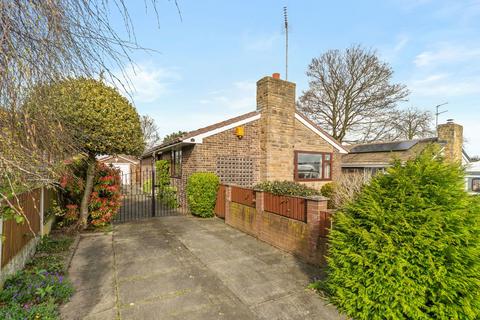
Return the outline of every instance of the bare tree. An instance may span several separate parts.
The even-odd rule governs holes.
[[[128,79],[117,79],[113,70],[124,70],[124,63],[131,63],[130,56],[132,50],[142,49],[136,41],[131,22],[124,0],[102,0],[10,1],[2,0],[0,6],[0,200],[8,201],[9,196],[20,184],[22,189],[36,185],[55,181],[60,169],[59,160],[81,151],[69,133],[56,116],[47,106],[43,106],[41,112],[31,112],[24,108],[25,101],[32,93],[39,94],[43,91],[33,91],[43,84],[49,84],[66,78],[79,76],[96,77],[103,71],[108,78],[109,82],[128,85]],[[123,18],[125,37],[121,37],[109,19],[112,13]],[[156,12],[157,0],[145,0],[145,7],[150,2]]]
[[[389,117],[395,114],[396,103],[405,99],[409,93],[404,85],[391,83],[393,72],[391,68],[387,63],[380,61],[375,52],[358,46],[352,46],[343,52],[336,50],[331,50],[312,60],[306,73],[309,78],[309,89],[303,92],[299,100],[299,108],[304,112],[314,121],[329,131],[333,137],[341,141],[369,141],[383,139],[383,133],[387,132],[386,123]]]
[[[421,138],[429,137],[434,135],[434,131],[432,128],[433,121],[433,117],[430,112],[411,107],[405,110],[399,111],[397,117],[392,122],[398,139],[402,139],[409,140]]]
[[[142,116],[141,117],[141,125],[144,138],[144,142],[146,147],[146,149],[148,149],[152,148],[161,142],[161,140],[160,136],[158,132],[158,128],[156,124],[154,119],[148,115],[144,115]]]

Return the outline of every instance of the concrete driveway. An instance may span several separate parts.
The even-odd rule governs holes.
[[[69,270],[70,276],[77,290],[71,301],[61,309],[63,319],[235,319],[343,319],[333,306],[329,305],[316,294],[305,289],[309,282],[320,275],[319,270],[301,262],[292,256],[226,225],[220,219],[200,219],[182,216],[149,219],[117,225],[112,233],[82,237]]]

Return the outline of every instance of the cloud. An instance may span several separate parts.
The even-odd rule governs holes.
[[[199,103],[203,105],[208,105],[208,109],[212,110],[219,109],[250,111],[255,109],[256,103],[256,98],[255,94],[256,86],[255,82],[249,81],[239,81],[233,83],[229,88],[222,90],[218,90],[211,92],[205,97],[199,100]]]
[[[432,67],[448,63],[456,63],[468,61],[472,59],[480,58],[480,47],[468,47],[460,45],[442,44],[433,50],[425,51],[417,55],[414,60],[414,64],[418,67]]]
[[[408,35],[404,34],[399,34],[396,38],[394,43],[391,43],[384,45],[381,46],[380,49],[381,56],[387,61],[393,61],[400,57],[401,57],[401,53],[406,46],[407,46],[410,41],[410,37]]]
[[[146,62],[128,66],[123,72],[117,72],[117,77],[121,79],[127,79],[126,84],[124,87],[117,85],[124,94],[131,96],[136,103],[150,103],[154,102],[169,92],[171,84],[181,79],[180,74],[175,69],[159,67],[149,62]]]
[[[420,79],[414,79],[408,86],[414,94],[421,96],[450,97],[476,94],[480,94],[480,76],[470,76],[462,78],[458,78],[451,74],[445,73],[440,73],[438,74],[432,74]]]

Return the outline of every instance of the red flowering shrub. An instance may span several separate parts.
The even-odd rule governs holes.
[[[120,175],[118,170],[101,163],[97,163],[93,189],[89,203],[89,215],[88,222],[94,226],[103,226],[109,223],[118,211],[121,203],[120,182]],[[59,183],[63,190],[63,198],[66,211],[62,217],[62,225],[69,225],[78,220],[80,204],[84,189],[85,184],[83,179],[86,168],[84,161],[80,159],[69,164],[68,170],[61,178]]]
[[[90,220],[91,224],[95,226],[102,226],[109,223],[120,208],[121,199],[120,186],[120,176],[118,170],[99,163],[97,165],[93,191],[91,195],[89,204]]]

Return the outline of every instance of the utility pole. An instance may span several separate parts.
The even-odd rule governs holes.
[[[441,104],[435,106],[436,110],[435,115],[436,122],[434,123],[436,123],[435,128],[436,132],[438,132],[438,119],[439,115],[445,113],[449,111],[447,110],[446,110],[439,112],[439,108],[444,105],[448,104],[448,102],[445,102]]]
[[[288,21],[287,8],[285,5],[283,8],[284,18],[285,36],[285,80],[288,80]]]

